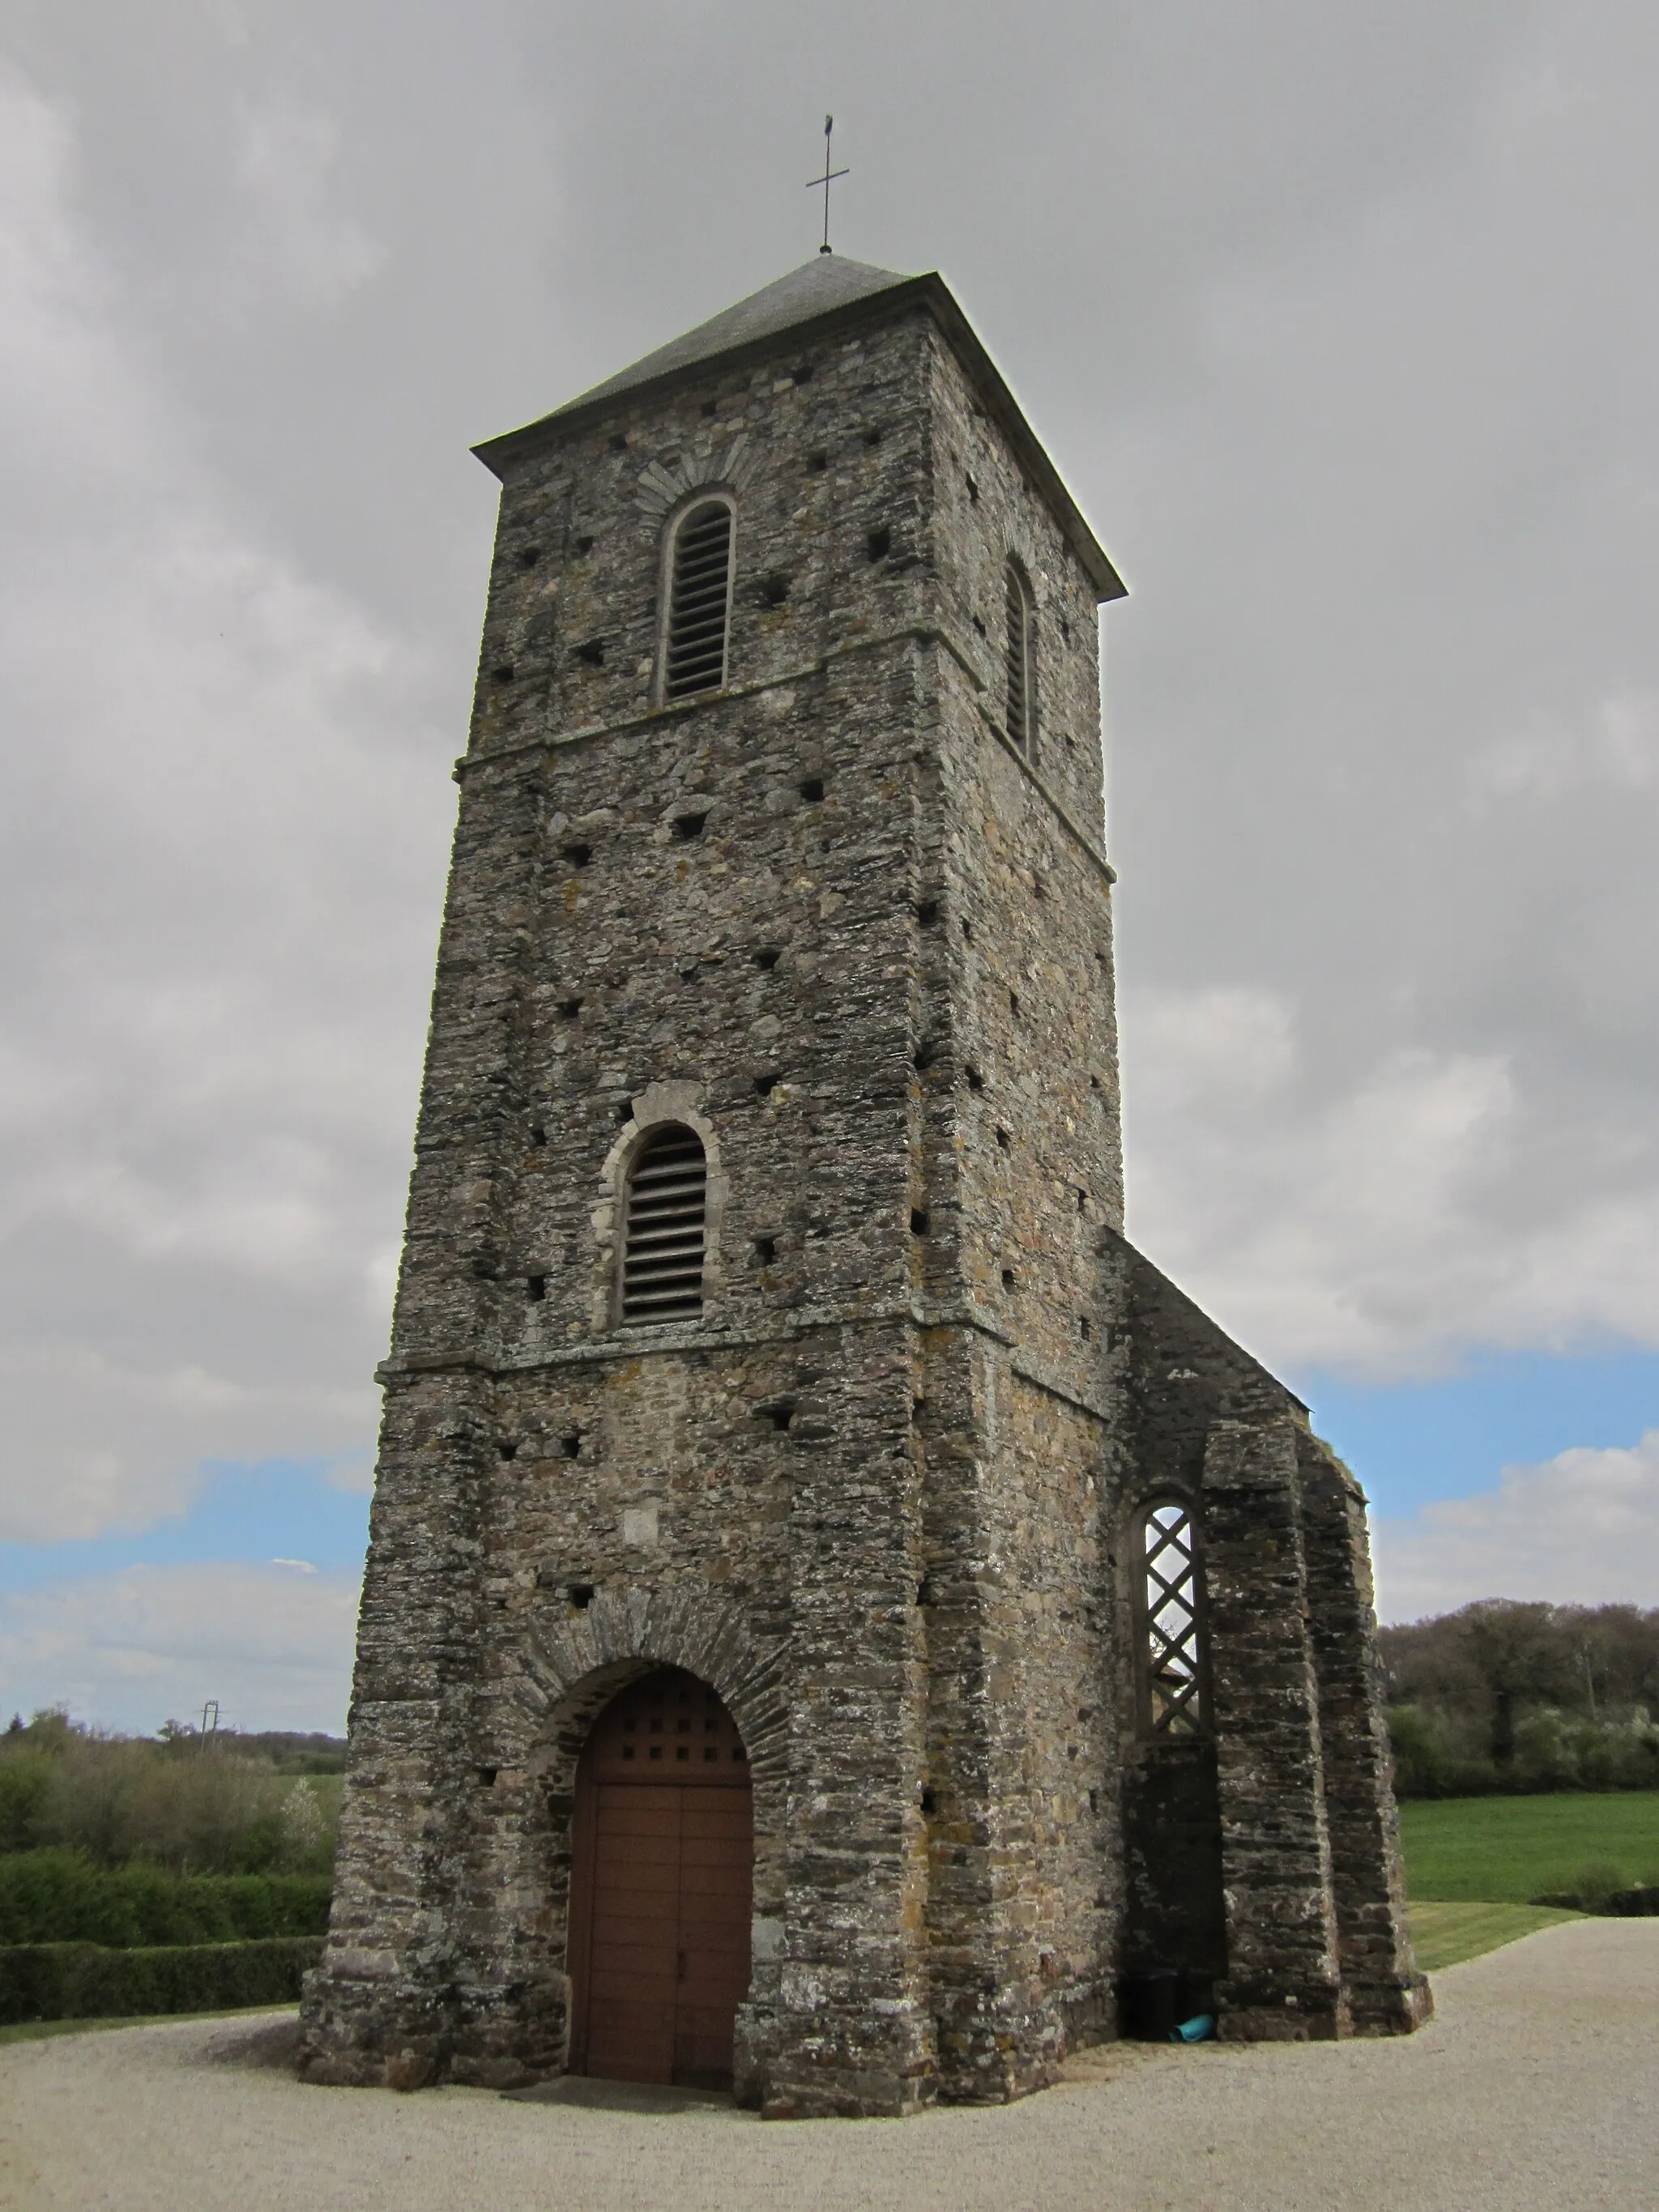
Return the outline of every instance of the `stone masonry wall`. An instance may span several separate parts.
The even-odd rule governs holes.
[[[989,434],[931,324],[917,319],[837,339],[593,423],[526,466],[505,493],[439,979],[393,1346],[379,1514],[404,1508],[417,1556],[446,1487],[465,1493],[468,1552],[445,1560],[466,1601],[447,1716],[400,1705],[401,1747],[425,1779],[419,1832],[368,1749],[390,1725],[375,1691],[408,1601],[390,1538],[369,1565],[343,1887],[362,1943],[348,1957],[344,1907],[312,2012],[318,2075],[519,2079],[560,2063],[569,1794],[553,1743],[579,1739],[591,1686],[547,1705],[535,1656],[599,1607],[621,1620],[718,1598],[738,1646],[775,1654],[788,1780],[757,1819],[757,1984],[744,2021],[744,2079],[769,2111],[903,2111],[934,2093],[1003,2095],[1050,2077],[1068,2027],[1099,2026],[1110,1930],[1097,1854],[1107,1834],[1098,1656],[1090,1641],[1098,1409],[1089,1407],[1091,1236],[1077,1192],[1104,1218],[1119,1208],[1092,603],[1063,541]],[[708,1308],[702,1325],[617,1332],[610,1317],[617,1182],[635,1128],[670,1111],[703,1132],[711,1164]],[[729,695],[667,711],[652,706],[662,520],[702,477],[730,483],[739,502]],[[1082,839],[997,734],[1001,563],[1012,546],[1038,593],[1042,759],[1093,832]],[[953,1818],[985,1901],[935,1957],[923,1930]],[[1062,1063],[1082,988],[1097,1013],[1093,1085],[1033,1081],[1030,1054]],[[414,1453],[400,1408],[437,1408],[434,1440],[466,1427],[466,1475],[441,1441]],[[606,1667],[695,1661],[638,1632]],[[940,419],[951,440],[948,513],[936,480]],[[715,1680],[743,1724],[742,1686]]]
[[[591,1720],[626,1680],[655,1663],[684,1666],[718,1689],[745,1735],[756,1785],[755,1978],[738,2021],[738,2093],[770,2114],[906,2113],[935,2098],[1002,2099],[1053,2080],[1066,2045],[1114,2032],[1114,1975],[1153,1921],[1121,1553],[1123,1518],[1152,1479],[1200,1491],[1220,1425],[1283,1420],[1287,1396],[1126,1246],[1093,589],[953,351],[924,310],[906,307],[585,413],[518,453],[504,491],[434,1002],[362,1618],[337,1901],[328,1950],[307,1998],[307,2070],[317,2081],[532,2081],[563,2065],[569,2015],[564,1942],[575,1763]],[[1328,1480],[1286,1492],[1303,1592],[1329,1604],[1328,1634],[1302,1628],[1309,1767],[1330,1803],[1319,1908],[1355,1962],[1342,2002],[1379,2021],[1406,2002],[1377,1716],[1366,1686],[1363,1532]],[[702,1321],[620,1329],[614,1320],[619,1200],[634,1143],[664,1119],[694,1126],[708,1155],[708,1251]],[[665,522],[710,483],[735,498],[736,582],[726,691],[665,708],[655,702]],[[1012,554],[1036,604],[1036,732],[1023,758],[1004,731],[1002,585]],[[1233,1866],[1249,1857],[1246,1790],[1207,1785]]]

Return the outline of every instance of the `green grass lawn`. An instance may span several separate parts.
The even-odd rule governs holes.
[[[1420,1902],[1411,1905],[1409,1917],[1413,1947],[1419,1967],[1431,1974],[1449,1966],[1484,1954],[1546,1927],[1581,1918],[1572,1912],[1504,1903]]]
[[[1544,1893],[1574,1890],[1580,1870],[1594,1866],[1617,1869],[1622,1885],[1659,1881],[1659,1791],[1409,1801],[1399,1807],[1408,1893],[1413,1901],[1522,1904]]]

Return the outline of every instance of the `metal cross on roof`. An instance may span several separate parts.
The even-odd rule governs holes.
[[[836,171],[830,169],[830,138],[833,129],[833,115],[826,114],[824,128],[825,147],[825,168],[823,176],[807,181],[806,189],[823,189],[824,192],[823,240],[818,251],[826,255],[833,251],[829,241],[830,210],[830,187],[833,181],[849,173],[851,170],[847,167]]]

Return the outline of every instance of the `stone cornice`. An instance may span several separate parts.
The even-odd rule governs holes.
[[[469,1372],[492,1382],[547,1372],[653,1358],[785,1346],[823,1331],[906,1326],[922,1331],[962,1329],[1008,1352],[1012,1370],[1023,1380],[1103,1423],[1112,1417],[1104,1397],[1075,1389],[1016,1342],[1005,1328],[971,1305],[934,1306],[910,1299],[854,1311],[829,1308],[804,1310],[787,1323],[738,1329],[710,1329],[694,1322],[619,1330],[579,1344],[487,1358],[465,1352],[391,1356],[376,1368],[376,1381],[389,1388],[432,1375]]]

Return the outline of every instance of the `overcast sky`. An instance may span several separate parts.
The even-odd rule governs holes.
[[[149,1727],[215,1694],[241,1720],[338,1723],[432,962],[496,489],[467,446],[543,411],[811,255],[823,112],[837,113],[837,245],[891,269],[944,270],[1132,587],[1106,617],[1109,843],[1118,866],[1131,1235],[1298,1388],[1373,1493],[1385,1616],[1504,1593],[1658,1601],[1659,1362],[1656,922],[1659,919],[1659,13],[1648,0],[1098,0],[1054,6],[511,0],[0,0],[0,709],[3,714],[0,1127],[0,1697]]]

